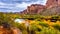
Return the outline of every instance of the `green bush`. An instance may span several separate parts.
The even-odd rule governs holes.
[[[58,24],[54,24],[53,27],[58,30],[60,30],[60,25]]]
[[[49,25],[47,23],[41,22],[38,24],[45,27],[48,27]]]

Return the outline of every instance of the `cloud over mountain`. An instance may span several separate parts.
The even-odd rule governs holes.
[[[0,0],[0,12],[18,12],[23,10],[27,8],[27,6],[30,6],[32,4],[40,4],[45,5],[45,4],[47,0]]]

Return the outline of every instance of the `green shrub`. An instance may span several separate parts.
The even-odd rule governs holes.
[[[53,27],[58,30],[60,30],[60,25],[58,24],[54,24]]]
[[[47,23],[41,22],[38,24],[45,27],[48,27],[49,25]]]

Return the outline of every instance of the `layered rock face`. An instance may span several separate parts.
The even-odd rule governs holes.
[[[60,15],[60,0],[51,0],[47,1],[46,5],[47,9],[43,12],[42,11],[41,15],[50,15],[48,16],[55,15]]]
[[[49,9],[56,6],[60,6],[60,0],[47,0],[46,5],[36,4],[32,4],[32,5],[27,7],[27,9],[20,13],[23,14],[39,14],[46,9]]]
[[[42,10],[46,8],[45,6],[36,4],[32,4],[32,5],[27,7],[27,13],[30,14],[34,14],[38,13],[39,14]]]
[[[49,9],[45,10],[45,11],[40,13],[41,15],[48,16],[59,15],[60,15],[60,6],[57,7],[56,5],[55,7],[53,7]]]
[[[58,2],[58,0],[48,0],[46,4],[46,6],[48,9],[54,6],[57,6]]]
[[[23,14],[38,14],[45,9],[47,8],[43,5],[37,4],[32,4],[32,5],[27,7],[27,9],[20,13]]]

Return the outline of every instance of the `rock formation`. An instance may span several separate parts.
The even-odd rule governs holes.
[[[49,9],[44,10],[46,11],[40,13],[41,15],[48,16],[59,15],[60,15],[60,6],[56,6]]]
[[[27,9],[19,13],[24,14],[39,14],[43,11],[47,9],[49,9],[56,6],[60,6],[60,0],[47,0],[46,5],[36,4],[32,4],[32,5],[27,7]]]
[[[53,0],[48,0],[46,4],[46,6],[48,9],[56,5],[57,5],[57,1]]]
[[[12,29],[7,29],[2,27],[4,26],[0,26],[0,34],[22,34],[22,33],[18,28],[12,27],[10,28]]]
[[[60,7],[60,0],[58,0],[58,4]]]
[[[20,13],[25,14],[36,14],[37,13],[38,14],[46,8],[44,5],[36,4],[32,4],[32,5],[27,7],[27,9]]]

